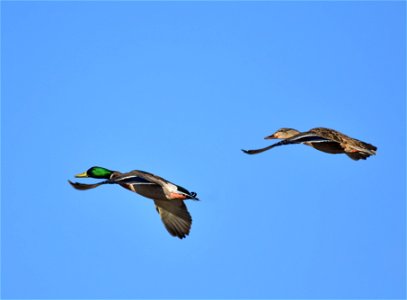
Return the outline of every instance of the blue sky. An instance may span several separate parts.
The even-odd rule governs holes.
[[[406,128],[405,2],[111,2],[2,2],[1,6],[2,146],[2,298],[303,298],[406,298]],[[171,237],[164,229],[151,201],[114,185],[83,192],[72,189],[66,181],[95,164],[123,172],[138,169],[152,172],[198,193],[201,202],[186,202],[194,221],[190,236],[183,240]],[[262,138],[281,127],[292,127],[303,131],[320,126],[334,128],[378,147],[377,155],[365,161],[353,161],[344,155],[329,155],[301,145],[280,147],[256,156],[245,155],[239,149],[261,148],[270,143]]]

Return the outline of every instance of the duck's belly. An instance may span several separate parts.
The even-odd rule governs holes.
[[[333,142],[322,142],[320,143],[310,143],[310,147],[311,146],[320,151],[332,154],[335,154],[344,153],[344,150],[339,143]]]
[[[157,185],[146,185],[140,184],[142,185],[134,185],[126,186],[122,185],[122,186],[147,198],[159,200],[167,200],[167,198],[161,186]]]

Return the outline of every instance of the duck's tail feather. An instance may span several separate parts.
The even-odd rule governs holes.
[[[190,195],[191,198],[189,199],[199,201],[199,198],[197,198],[197,193],[195,192],[191,192]]]

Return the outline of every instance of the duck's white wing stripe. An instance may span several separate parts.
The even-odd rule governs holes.
[[[113,182],[118,183],[124,183],[142,185],[156,185],[156,183],[148,181],[145,179],[144,178],[132,175],[128,175],[130,176],[121,177],[114,179],[112,179]]]
[[[308,132],[306,133],[301,133],[295,136],[282,141],[281,142],[291,143],[295,143],[314,142],[330,142],[331,140],[321,137],[313,133]]]

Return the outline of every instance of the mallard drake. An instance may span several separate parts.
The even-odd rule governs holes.
[[[183,200],[189,199],[194,200],[199,200],[196,193],[190,192],[184,188],[173,183],[158,176],[144,171],[136,170],[126,173],[122,173],[104,168],[95,166],[82,173],[75,176],[77,178],[88,178],[105,179],[104,181],[93,184],[86,184],[68,181],[75,189],[82,190],[92,189],[105,184],[117,184],[133,192],[135,192],[143,196],[154,200],[157,212],[158,212],[164,225],[170,234],[181,239],[186,237],[190,231],[192,219]]]
[[[344,153],[352,159],[354,160],[365,159],[370,156],[376,154],[377,147],[359,140],[350,137],[338,131],[328,128],[318,127],[302,133],[295,129],[289,128],[281,128],[271,135],[264,138],[267,139],[281,139],[283,140],[267,147],[255,150],[241,150],[248,154],[257,154],[268,150],[274,147],[283,145],[294,144],[304,144],[312,147],[320,151],[333,154]]]

